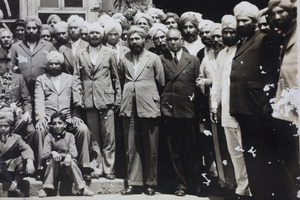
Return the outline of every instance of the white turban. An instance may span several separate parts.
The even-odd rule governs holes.
[[[215,33],[213,32],[219,31],[221,34],[222,29],[222,25],[219,23],[214,23],[211,28],[211,30],[210,30],[212,35]]]
[[[60,53],[56,51],[52,51],[48,53],[46,57],[47,62],[49,62],[49,61],[54,59],[57,60],[61,65],[64,61],[64,57],[63,54]]]
[[[75,22],[81,30],[83,28],[84,20],[83,18],[77,15],[72,15],[68,18],[67,22],[68,26],[72,23]]]
[[[138,12],[134,17],[134,24],[136,25],[141,18],[145,18],[148,22],[150,27],[152,27],[153,23],[153,19],[150,15],[140,12]]]
[[[105,24],[104,29],[104,33],[106,34],[112,30],[115,29],[117,32],[120,37],[122,33],[122,28],[120,24],[121,23],[116,22],[118,21],[112,20],[110,22]]]
[[[112,17],[108,16],[110,15],[104,14],[102,15],[98,18],[98,23],[103,27],[104,27],[106,23],[111,21],[112,19]]]
[[[201,29],[205,27],[208,27],[210,30],[211,28],[214,23],[213,21],[209,20],[203,20],[199,23],[198,28],[201,33]]]
[[[151,36],[152,40],[154,36],[158,30],[160,30],[166,34],[168,31],[168,29],[165,25],[161,24],[154,24],[150,29],[148,32],[148,34]]]
[[[29,16],[25,19],[25,23],[26,25],[30,22],[34,22],[36,25],[37,26],[40,28],[42,25],[42,23],[38,16],[37,16],[31,15],[33,16]]]
[[[155,14],[158,15],[161,20],[165,20],[166,18],[166,14],[160,9],[154,8],[150,8],[147,10],[147,14],[150,15],[150,16]]]
[[[12,112],[5,109],[4,109],[0,111],[0,124],[2,125],[6,124],[5,125],[7,124],[11,126],[13,125],[14,121],[14,116]]]
[[[116,13],[111,17],[114,19],[118,22],[122,24],[123,23],[127,23],[127,18],[121,13]]]
[[[236,18],[232,15],[224,15],[221,20],[222,28],[222,29],[229,28],[235,30],[237,29],[237,25]]]
[[[183,13],[180,18],[181,18],[191,15],[195,16],[199,24],[202,20],[202,14],[197,12],[188,11],[188,12]]]
[[[104,35],[104,30],[102,26],[97,22],[92,22],[94,23],[89,24],[88,29],[88,33],[90,33],[92,31],[99,31],[102,36]]]
[[[57,22],[54,26],[54,28],[55,34],[58,30],[59,29],[65,29],[67,32],[68,28],[68,24],[64,21],[59,21],[61,22]]]
[[[234,12],[234,16],[236,17],[243,13],[245,13],[249,18],[257,20],[258,19],[259,11],[258,7],[253,4],[250,3],[246,1],[243,1],[241,2],[235,6],[233,12]]]

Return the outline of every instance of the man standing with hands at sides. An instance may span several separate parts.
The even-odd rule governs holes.
[[[154,195],[155,191],[153,187],[157,186],[157,157],[158,145],[159,129],[160,103],[160,94],[159,96],[160,87],[164,86],[164,73],[162,64],[160,58],[156,55],[148,51],[144,48],[145,44],[146,33],[144,29],[133,25],[128,31],[129,47],[131,51],[125,54],[120,60],[119,66],[120,74],[120,80],[123,90],[123,98],[121,103],[120,114],[123,118],[123,124],[125,143],[125,147],[127,159],[127,177],[129,187],[121,192],[122,195],[138,194],[142,192],[141,187],[145,185],[144,192],[148,195]]]
[[[101,174],[103,169],[106,179],[115,179],[114,167],[115,159],[115,137],[114,114],[114,110],[118,108],[121,100],[121,91],[117,69],[117,57],[114,51],[106,46],[102,45],[102,38],[104,34],[104,30],[100,24],[96,22],[89,24],[88,33],[88,37],[89,45],[85,48],[78,51],[76,57],[76,65],[73,76],[73,95],[75,107],[79,107],[84,109],[86,115],[87,125],[92,132],[92,136],[99,144],[101,152],[98,152],[98,165]]]

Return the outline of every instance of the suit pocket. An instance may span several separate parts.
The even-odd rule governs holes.
[[[109,102],[107,103],[114,103],[115,91],[110,89],[106,90],[105,91],[105,95],[107,99]]]

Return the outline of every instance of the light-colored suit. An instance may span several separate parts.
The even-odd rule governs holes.
[[[98,164],[98,168],[106,174],[114,174],[115,150],[114,110],[114,108],[119,106],[121,99],[121,91],[117,69],[117,63],[116,54],[109,48],[102,45],[98,51],[97,55],[98,55],[95,65],[92,63],[90,54],[91,50],[91,45],[77,52],[76,59],[76,67],[74,71],[73,95],[75,106],[79,106],[85,109],[87,124],[93,135],[93,138],[97,141],[100,146],[101,143],[101,148],[102,158],[99,151]]]
[[[125,143],[125,147],[127,159],[127,172],[129,185],[157,185],[157,157],[159,129],[158,117],[161,115],[160,110],[160,103],[159,88],[164,86],[165,80],[163,67],[160,58],[156,55],[144,49],[140,56],[136,73],[134,73],[134,67],[133,54],[130,52],[126,53],[120,60],[119,64],[120,80],[123,87],[123,98],[121,104],[120,116],[123,116],[123,123]],[[140,158],[143,154],[144,158]]]
[[[60,89],[58,92],[50,78],[49,74],[45,74],[38,77],[36,82],[35,89],[35,106],[36,116],[37,122],[43,118],[49,121],[52,114],[56,112],[61,112],[67,115],[67,120],[70,124],[72,115],[71,111],[72,105],[72,94],[73,80],[73,76],[62,72],[60,79]],[[89,151],[90,143],[90,138],[91,134],[89,130],[85,124],[81,123],[80,125],[75,127],[74,134],[76,139],[78,152],[78,159],[79,165],[86,168],[90,167]],[[45,129],[37,129],[37,137],[36,139],[38,147],[38,164],[40,164],[42,154],[43,146],[44,139],[47,133]]]

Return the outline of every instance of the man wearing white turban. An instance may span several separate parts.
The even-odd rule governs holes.
[[[87,124],[92,133],[93,138],[98,144],[101,150],[98,152],[97,167],[100,176],[102,172],[107,179],[115,179],[114,162],[115,164],[115,135],[114,112],[119,106],[121,99],[121,91],[117,69],[118,62],[117,57],[114,51],[107,47],[102,45],[102,38],[104,34],[104,30],[98,22],[94,22],[89,25],[88,32],[88,40],[89,44],[86,48],[79,50],[76,56],[76,65],[73,76],[73,97],[75,106],[85,110]]]
[[[158,55],[160,55],[165,51],[168,49],[166,42],[166,34],[168,31],[169,30],[165,25],[161,24],[154,24],[150,29],[148,32],[155,46],[155,47],[148,48],[150,49],[148,50]]]
[[[78,153],[78,163],[83,173],[84,180],[90,180],[90,176],[87,171],[92,171],[90,168],[90,158],[89,153],[91,137],[91,133],[81,118],[80,114],[74,110],[71,111],[72,103],[72,87],[73,89],[72,75],[62,72],[62,65],[64,61],[64,55],[56,51],[52,51],[46,56],[46,61],[48,64],[46,70],[46,74],[37,77],[35,88],[35,103],[36,121],[37,119],[36,128],[37,161],[40,167],[42,161],[43,145],[44,139],[47,135],[48,123],[52,114],[56,112],[61,112],[67,115],[67,122],[71,124],[74,130],[67,130],[75,135],[75,136]]]
[[[228,149],[232,162],[234,169],[235,179],[237,186],[235,193],[242,196],[249,196],[250,192],[249,187],[249,182],[247,177],[247,173],[244,159],[243,152],[235,150],[236,147],[244,148],[241,142],[241,133],[240,128],[238,123],[234,117],[230,116],[229,109],[229,104],[230,76],[232,60],[237,48],[236,46],[238,39],[236,29],[237,29],[236,20],[233,15],[224,15],[221,20],[222,24],[222,34],[223,42],[226,46],[223,50],[222,49],[217,57],[217,69],[215,74],[211,91],[211,121],[218,124],[219,120],[217,117],[217,109],[221,108],[221,122],[224,129],[227,144],[227,149],[222,151],[221,151],[222,159],[224,154]],[[224,176],[225,180],[220,179],[225,183],[230,180],[228,175],[225,170]],[[230,165],[222,167],[226,170]],[[219,135],[218,137],[223,138]],[[220,108],[219,107],[220,103],[221,104]]]
[[[147,10],[147,14],[151,16],[153,19],[153,23],[162,23],[162,20],[163,22],[166,18],[166,14],[163,11],[163,10],[156,8],[150,8]]]
[[[235,6],[234,10],[234,14],[237,21],[237,32],[240,40],[237,45],[237,49],[233,59],[230,77],[230,115],[236,118],[240,126],[241,130],[242,141],[244,156],[248,177],[250,189],[254,199],[272,199],[274,193],[276,197],[278,192],[273,189],[274,184],[273,177],[272,168],[278,168],[277,161],[272,159],[270,148],[274,132],[266,128],[272,123],[271,119],[267,114],[265,108],[269,104],[267,95],[264,91],[265,86],[269,86],[270,76],[278,69],[279,63],[279,58],[272,41],[269,36],[259,31],[257,27],[257,22],[259,13],[259,9],[254,5],[244,1]]]
[[[58,50],[62,45],[66,45],[69,41],[70,39],[68,33],[68,26],[66,22],[62,21],[61,22],[57,22],[54,26],[54,36],[56,40],[55,44],[54,42],[54,47]]]

